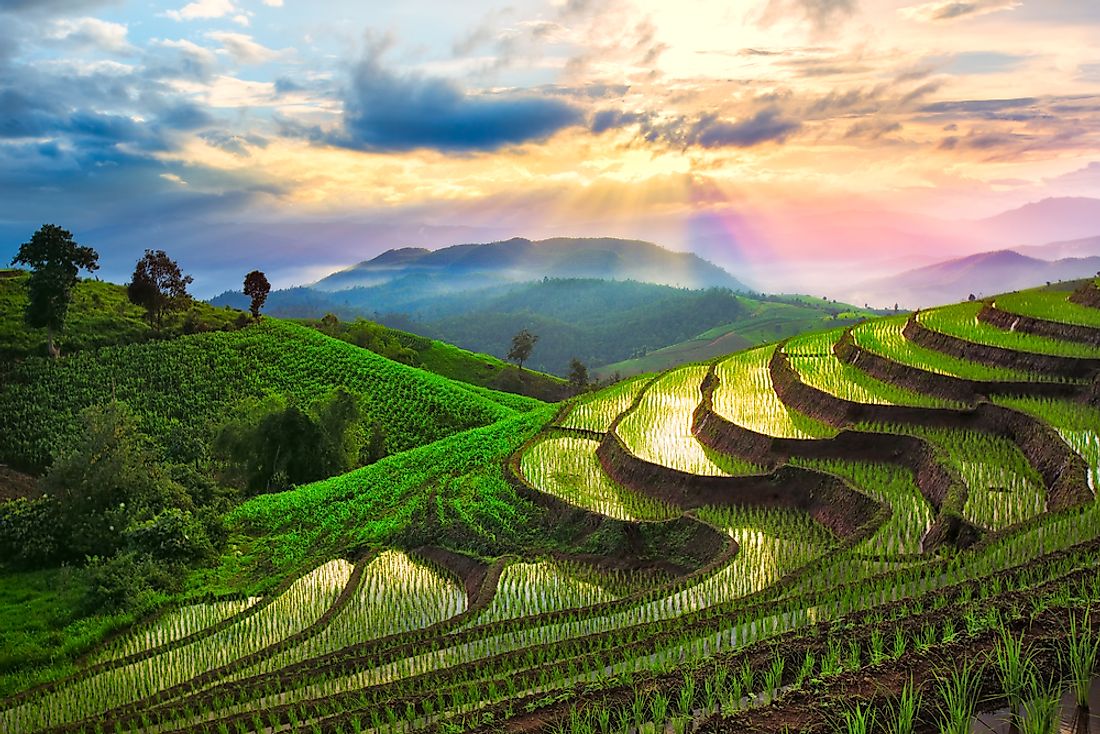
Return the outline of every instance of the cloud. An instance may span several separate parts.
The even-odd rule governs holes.
[[[662,142],[677,147],[685,148],[691,146],[706,148],[738,147],[745,148],[768,142],[782,143],[801,128],[801,122],[787,117],[777,106],[771,105],[759,110],[753,115],[733,121],[722,118],[713,113],[706,113],[694,118],[680,117],[662,120],[649,113],[625,112],[614,110],[602,110],[595,113],[590,123],[590,130],[597,135],[612,129],[638,126],[640,137],[648,142]]]
[[[46,16],[86,11],[106,5],[116,4],[121,0],[0,0],[0,12],[34,14],[32,15]]]
[[[104,21],[96,18],[86,17],[77,19],[61,19],[54,21],[46,32],[45,37],[50,40],[70,43],[80,46],[95,48],[106,51],[120,53],[128,53],[135,50],[126,39],[128,30],[125,24]]]
[[[275,60],[282,56],[283,52],[268,48],[257,42],[248,34],[220,31],[206,33],[207,37],[222,44],[224,50],[230,54],[237,62],[244,64],[260,64]]]
[[[548,137],[557,131],[583,122],[583,115],[577,107],[563,100],[513,93],[468,93],[450,80],[414,74],[399,75],[382,67],[373,51],[354,68],[351,84],[345,92],[343,130],[325,136],[325,142],[354,149],[378,151],[403,151],[426,148],[448,151],[486,151]]]
[[[800,15],[813,26],[816,32],[826,31],[830,26],[853,15],[857,8],[857,0],[769,0],[762,18],[763,24],[770,24],[778,18],[794,14]]]
[[[966,17],[975,17],[1008,10],[1012,10],[1022,5],[1022,0],[941,0],[898,10],[904,17],[925,22],[948,21]]]
[[[231,0],[194,0],[178,10],[172,10],[166,11],[165,16],[177,21],[202,20],[213,19],[238,14],[238,10]]]
[[[283,7],[283,0],[262,0],[263,4],[269,7]]]
[[[203,131],[199,136],[211,146],[240,157],[247,157],[251,155],[249,147],[265,148],[270,143],[267,139],[255,134],[237,135],[218,130]]]
[[[153,78],[192,78],[202,80],[211,78],[218,66],[218,59],[214,52],[189,40],[183,39],[154,39],[150,46],[168,49],[177,52],[176,58],[165,61],[149,59],[146,64],[146,76]]]

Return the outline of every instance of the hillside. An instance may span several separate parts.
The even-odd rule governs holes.
[[[972,675],[1009,639],[1043,656],[1035,669],[1069,681],[1067,637],[1098,635],[1100,508],[1090,488],[1100,477],[1100,395],[1100,307],[1100,292],[1090,280],[1077,291],[1042,289],[882,318],[803,335],[612,386],[575,402],[566,413],[544,408],[396,455],[349,474],[247,502],[230,516],[236,531],[261,540],[283,584],[263,586],[264,598],[228,616],[211,602],[195,605],[210,616],[165,616],[95,653],[95,664],[52,687],[9,701],[0,718],[6,730],[34,731],[64,723],[94,722],[109,730],[140,727],[149,716],[175,731],[263,731],[288,725],[334,732],[361,729],[372,721],[448,714],[455,730],[483,731],[484,721],[548,733],[581,725],[595,732],[603,715],[659,731],[704,717],[718,731],[777,731],[796,718],[816,732],[831,732],[856,683],[874,681],[863,709],[889,718],[900,696],[919,694],[929,707],[945,705],[945,679]],[[973,678],[972,710],[1002,694],[998,677]],[[413,672],[377,682],[363,678],[367,662]],[[240,573],[241,560],[230,552],[213,575],[223,583]],[[635,705],[641,685],[659,705]],[[750,694],[770,703],[744,706]]]
[[[66,326],[58,341],[62,354],[101,346],[136,343],[156,338],[171,338],[185,333],[238,328],[248,318],[240,310],[213,306],[201,301],[194,301],[186,311],[169,314],[162,333],[157,333],[150,327],[143,310],[128,300],[125,287],[92,279],[84,279],[77,283],[67,317]],[[29,330],[22,319],[27,301],[26,286],[29,274],[21,270],[0,270],[0,358],[12,359],[45,354],[45,329]]]
[[[589,279],[549,279],[498,288],[420,297],[419,283],[399,282],[400,298],[375,311],[363,304],[379,304],[377,291],[391,286],[342,291],[328,295],[308,288],[273,293],[267,310],[279,316],[319,318],[326,310],[347,321],[361,314],[386,324],[500,358],[507,354],[512,336],[525,327],[540,336],[528,367],[562,376],[568,374],[570,360],[575,356],[591,368],[617,362],[672,344],[683,342],[717,326],[736,323],[746,326],[745,344],[788,335],[851,307],[812,299],[793,304],[798,315],[773,319],[768,314],[776,305],[771,297],[753,297],[720,289],[692,290],[639,282]],[[739,321],[754,313],[765,328],[758,330]],[[220,297],[216,303],[236,302]]]
[[[480,387],[523,395],[550,402],[556,402],[570,396],[571,390],[567,382],[560,378],[530,369],[522,369],[491,355],[472,352],[435,339],[430,339],[361,319],[328,325],[316,319],[302,319],[302,323],[334,337],[402,363],[426,369],[441,376]]]
[[[649,242],[608,238],[554,238],[535,242],[522,237],[501,242],[456,245],[433,251],[421,248],[396,249],[327,276],[312,285],[315,290],[332,291],[356,287],[371,287],[413,275],[430,275],[449,284],[449,288],[478,288],[491,283],[518,282],[545,278],[597,278],[617,280],[636,280],[674,286],[698,288],[717,287],[746,290],[742,283],[725,271],[693,254],[673,252]]]
[[[627,376],[662,371],[681,364],[702,361],[794,334],[853,323],[882,313],[834,303],[806,296],[778,296],[764,302],[741,298],[747,309],[745,315],[736,321],[712,328],[688,340],[652,351],[642,356],[605,365],[596,369],[595,374],[604,379],[614,375]]]
[[[367,422],[380,424],[387,453],[395,453],[431,442],[472,427],[486,425],[538,404],[529,398],[483,390],[402,365],[303,326],[269,319],[236,331],[185,335],[175,339],[79,351],[54,363],[44,358],[29,358],[10,367],[0,388],[0,424],[6,425],[9,438],[0,447],[0,462],[30,470],[43,470],[78,430],[81,410],[116,398],[127,403],[140,417],[141,427],[162,444],[170,459],[186,462],[210,437],[215,427],[230,417],[241,399],[275,394],[306,402],[340,386],[367,398]]]

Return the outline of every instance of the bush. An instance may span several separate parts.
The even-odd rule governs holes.
[[[167,565],[158,563],[149,555],[130,550],[109,558],[91,557],[86,567],[88,589],[83,604],[85,613],[97,613],[127,611],[139,614],[153,607],[157,601],[158,592],[174,588],[176,584],[175,576]]]
[[[58,503],[54,498],[47,495],[36,499],[19,498],[0,504],[0,560],[19,567],[34,567],[48,564],[59,556],[59,550],[57,533],[60,515]]]
[[[174,507],[161,512],[151,519],[133,525],[125,531],[124,536],[127,546],[133,551],[147,555],[158,562],[188,564],[213,558],[215,550],[204,523],[189,512]]]

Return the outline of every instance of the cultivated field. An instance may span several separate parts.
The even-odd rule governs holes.
[[[165,611],[102,647],[73,676],[11,696],[0,707],[0,731],[11,732],[636,732],[971,732],[1001,726],[1013,712],[1023,732],[1085,731],[1100,636],[1100,382],[1100,309],[1088,304],[1092,294],[1045,291],[1014,294],[808,335],[621,383],[550,411],[514,414],[529,406],[486,392],[436,387],[409,398],[401,413],[380,415],[398,451],[406,417],[416,434],[442,438],[382,466],[244,505],[237,517],[252,527],[275,527],[307,497],[318,524],[341,526],[365,551],[315,565],[261,598],[227,598]],[[475,454],[499,467],[513,496],[569,523],[576,551],[527,557],[457,554],[443,538],[420,538],[416,547],[371,549],[370,508],[347,504],[358,486],[390,473],[404,483],[446,466],[446,481],[462,483]],[[215,369],[232,370],[231,348],[261,349],[243,336],[217,336],[202,357]],[[326,384],[351,379],[312,364],[295,364],[293,374]],[[33,421],[32,396],[13,386],[12,420]],[[454,430],[508,420],[519,451],[485,427],[454,434]],[[27,455],[49,454],[47,432],[28,429]],[[353,355],[318,342],[317,362]],[[600,540],[609,527],[628,540],[611,551]],[[125,347],[111,369],[139,369]],[[426,511],[462,513],[427,497]],[[71,377],[60,372],[43,378],[63,387]],[[482,516],[461,522],[500,528]],[[347,360],[357,376],[376,373]],[[181,347],[176,360],[200,359]],[[76,361],[82,370],[109,369]]]

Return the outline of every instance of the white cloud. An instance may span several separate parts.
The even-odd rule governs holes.
[[[283,0],[262,0],[264,5],[271,7],[283,7]]]
[[[1022,4],[1022,0],[938,0],[938,1],[900,9],[899,13],[906,18],[923,21],[948,21],[962,18],[979,16],[1017,8]]]
[[[222,44],[223,50],[228,53],[240,63],[249,64],[260,64],[279,58],[283,53],[267,47],[257,42],[247,34],[222,31],[206,33],[207,37]]]
[[[128,29],[125,24],[110,22],[90,17],[74,19],[62,19],[53,21],[45,36],[51,40],[69,42],[115,52],[128,52],[134,50],[127,40]]]
[[[180,9],[167,11],[165,15],[177,21],[220,18],[235,13],[239,12],[231,0],[195,0]]]

